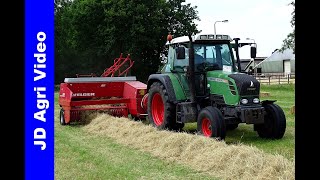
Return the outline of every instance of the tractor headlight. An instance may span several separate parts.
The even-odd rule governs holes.
[[[256,104],[260,102],[259,98],[254,98],[253,101],[253,103],[257,103]]]
[[[246,99],[241,99],[241,103],[243,104],[247,104],[248,102],[248,100]]]

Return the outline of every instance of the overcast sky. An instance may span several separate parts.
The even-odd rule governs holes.
[[[216,34],[229,34],[232,38],[239,37],[241,42],[248,42],[247,38],[254,39],[257,44],[257,57],[268,57],[276,49],[280,49],[283,41],[293,29],[291,26],[290,21],[292,17],[293,6],[288,4],[292,1],[290,0],[212,0],[186,0],[186,3],[191,3],[192,6],[197,6],[198,15],[201,20],[196,22],[198,25],[198,29],[205,33],[214,33],[214,22],[227,19],[229,22],[225,23],[219,22],[216,23]],[[250,54],[249,47],[244,46],[240,51],[240,59],[250,58]]]

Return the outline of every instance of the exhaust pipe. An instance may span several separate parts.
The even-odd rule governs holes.
[[[189,80],[190,98],[190,99],[192,103],[196,102],[195,95],[195,76],[194,71],[195,67],[194,62],[194,48],[191,35],[188,35],[190,43],[188,44],[190,44],[189,51],[189,66],[188,70]]]
[[[241,72],[241,64],[239,56],[239,42],[240,38],[234,38],[235,42],[235,47],[234,47],[236,54],[237,61],[238,67],[239,72]]]

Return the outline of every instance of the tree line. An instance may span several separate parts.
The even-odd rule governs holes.
[[[160,64],[160,54],[163,50],[166,39],[169,32],[175,37],[199,32],[194,21],[199,20],[197,6],[192,6],[184,0],[55,0],[55,84],[62,83],[65,77],[75,77],[76,74],[88,74],[93,73],[100,76],[106,68],[112,65],[115,58],[119,57],[122,52],[124,57],[129,54],[134,63],[131,74],[137,77],[139,81],[146,82],[149,74],[156,73]]]

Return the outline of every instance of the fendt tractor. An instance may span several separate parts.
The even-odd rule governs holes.
[[[160,129],[165,129],[178,130],[184,127],[184,123],[197,122],[197,129],[199,133],[205,136],[220,139],[224,139],[228,130],[236,129],[240,123],[252,124],[260,137],[274,139],[279,139],[283,137],[286,129],[286,118],[283,111],[275,102],[275,100],[260,100],[260,83],[254,77],[249,75],[241,70],[239,54],[239,47],[246,45],[251,45],[251,59],[256,57],[256,43],[239,43],[239,38],[231,39],[229,35],[201,34],[173,38],[169,33],[166,45],[168,52],[164,60],[166,62],[160,73],[150,75],[148,79],[147,88],[148,92],[147,111],[149,120],[152,125]],[[236,60],[233,51],[235,50]]]
[[[239,54],[239,48],[245,45],[251,45],[251,59],[256,57],[256,43],[239,43],[239,38],[232,39],[227,35],[199,34],[174,38],[170,34],[166,44],[167,54],[165,58],[166,62],[160,72],[149,76],[147,84],[138,81],[135,76],[126,76],[134,62],[128,54],[126,58],[121,56],[114,60],[114,65],[106,69],[100,77],[78,75],[74,78],[65,78],[64,82],[60,84],[59,101],[60,109],[60,125],[66,125],[81,120],[80,111],[97,110],[104,110],[114,116],[130,116],[134,119],[148,119],[152,125],[159,129],[180,130],[184,127],[185,123],[197,122],[197,129],[200,134],[222,140],[226,137],[227,130],[233,130],[241,123],[252,124],[261,138],[279,139],[283,137],[286,127],[286,118],[282,109],[272,100],[260,101],[260,83],[253,77],[241,70]],[[120,69],[127,63],[127,69]],[[233,52],[235,51],[236,59]]]

